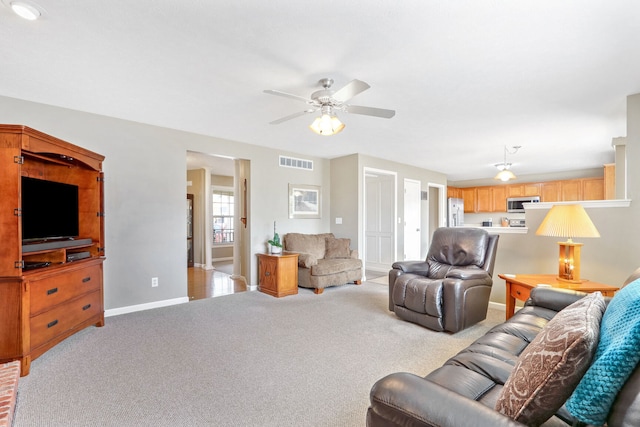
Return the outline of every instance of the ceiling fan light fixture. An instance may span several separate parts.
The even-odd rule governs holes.
[[[23,1],[10,1],[9,5],[13,11],[13,12],[24,19],[33,21],[39,19],[43,14],[43,9],[31,2]]]
[[[331,108],[327,106],[323,106],[321,116],[315,119],[313,123],[309,127],[311,130],[319,135],[328,136],[334,135],[340,132],[344,129],[345,125],[334,115]]]

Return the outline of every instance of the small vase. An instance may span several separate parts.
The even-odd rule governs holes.
[[[270,253],[273,254],[281,254],[282,252],[282,247],[281,247],[270,245]]]

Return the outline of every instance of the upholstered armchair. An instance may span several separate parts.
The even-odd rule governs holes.
[[[389,310],[394,312],[400,318],[437,331],[457,332],[478,323],[486,318],[492,283],[492,277],[499,235],[488,235],[486,230],[479,228],[459,228],[439,228],[434,232],[431,245],[425,261],[406,261],[394,263],[389,274]]]

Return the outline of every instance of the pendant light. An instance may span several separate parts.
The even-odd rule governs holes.
[[[500,172],[493,179],[499,180],[503,182],[507,182],[508,181],[516,178],[515,174],[510,170],[512,164],[507,162],[506,159],[507,153],[512,154],[516,154],[521,147],[522,146],[513,146],[512,149],[514,151],[509,151],[505,145],[504,148],[504,159],[503,163],[499,163],[494,165]]]

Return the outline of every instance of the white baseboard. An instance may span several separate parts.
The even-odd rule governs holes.
[[[506,311],[506,304],[503,303],[489,302],[489,308],[497,309],[499,310]]]
[[[105,317],[110,317],[134,312],[163,307],[185,303],[189,302],[189,298],[187,297],[174,298],[176,299],[165,300],[142,304],[130,306],[122,307],[114,309],[105,310]]]

